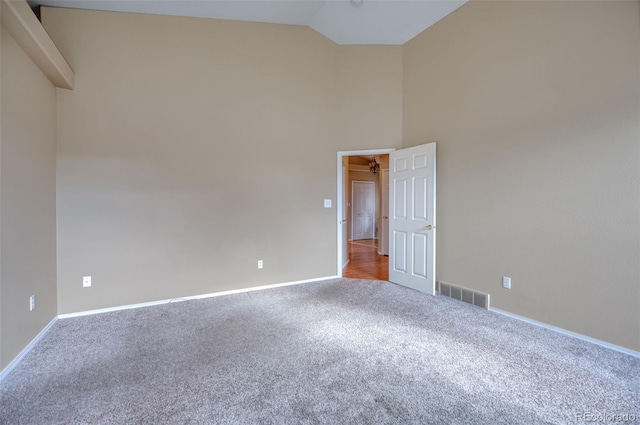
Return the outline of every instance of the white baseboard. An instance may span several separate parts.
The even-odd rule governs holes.
[[[329,276],[325,277],[274,284],[248,288],[211,293],[200,295],[142,303],[121,306],[59,315],[53,318],[33,339],[0,373],[0,382],[7,377],[10,373],[51,328],[59,318],[62,319],[130,309],[139,308],[176,302],[214,297],[248,292],[281,287],[326,280],[338,278],[338,276]],[[560,333],[572,337],[579,339],[616,351],[639,358],[640,358],[640,352],[593,338],[544,323],[502,310],[491,307],[490,311]]]
[[[490,311],[506,316],[556,332],[565,335],[592,343],[609,349],[640,358],[640,352],[620,346],[603,341],[557,327],[522,316],[491,307]]]
[[[53,318],[38,334],[0,373],[0,383],[16,367],[29,352],[42,338],[49,330],[58,319],[62,319],[103,313],[151,306],[183,301],[207,298],[248,292],[294,285],[338,278],[338,276],[328,276],[325,277],[274,284],[226,291],[164,300],[142,303],[121,306],[59,315]]]
[[[57,315],[59,319],[63,319],[91,315],[118,311],[132,309],[140,308],[177,302],[215,297],[221,296],[275,288],[294,285],[338,278],[338,275],[318,278],[303,280],[246,288],[235,290],[231,290],[205,294],[199,295],[160,300],[156,301],[126,305],[114,307],[71,313]]]
[[[16,367],[29,352],[42,338],[49,330],[58,319],[56,315],[33,339],[7,366],[0,372],[0,382],[8,376],[12,370]]]
[[[344,264],[342,268],[344,269],[350,262],[350,259],[348,259]]]

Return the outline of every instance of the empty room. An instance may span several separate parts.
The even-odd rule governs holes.
[[[286,423],[555,424],[640,422],[640,1],[235,0],[197,1],[0,0],[0,424],[191,424]],[[358,266],[364,275],[376,266],[375,280],[344,277],[354,240],[379,263]],[[367,200],[353,208],[353,192]]]

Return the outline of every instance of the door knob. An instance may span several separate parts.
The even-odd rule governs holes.
[[[423,230],[427,230],[428,231],[434,229],[435,227],[431,225],[426,225],[428,226],[425,226]]]
[[[383,219],[388,219],[388,216],[383,216]]]

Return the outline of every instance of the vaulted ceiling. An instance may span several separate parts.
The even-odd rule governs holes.
[[[402,45],[468,1],[466,0],[27,0],[32,7],[41,5],[58,7],[196,17],[261,22],[309,26],[338,44],[379,44]]]

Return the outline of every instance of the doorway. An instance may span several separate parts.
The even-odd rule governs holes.
[[[388,231],[389,241],[388,274],[387,280],[431,295],[435,295],[436,219],[436,142],[398,150],[386,149],[367,151],[337,152],[338,166],[337,215],[338,257],[338,276],[346,276],[342,271],[350,261],[342,261],[345,250],[346,238],[344,227],[347,217],[343,194],[347,187],[343,173],[349,173],[348,158],[351,155],[363,156],[388,154],[388,182],[389,192]],[[379,170],[377,157],[375,162],[370,162],[371,172],[376,174]],[[376,267],[364,265],[367,272]],[[348,247],[357,241],[350,241]]]
[[[383,208],[382,202],[388,203],[388,194],[382,194],[382,172],[388,169],[388,154],[395,149],[380,149],[376,150],[338,152],[338,194],[337,198],[338,238],[338,276],[371,280],[388,280],[388,257],[383,254],[383,243],[389,240],[380,233],[388,228],[382,221],[387,218],[383,211],[388,211],[388,206]],[[371,170],[371,164],[378,164],[374,174]]]

